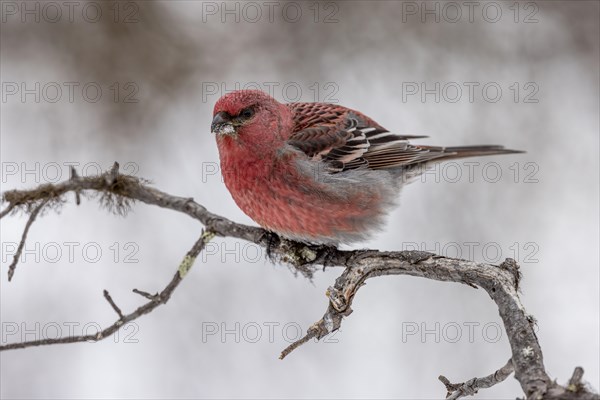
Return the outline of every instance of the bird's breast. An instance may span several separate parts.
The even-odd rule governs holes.
[[[281,151],[268,154],[254,154],[237,149],[231,152],[220,148],[221,167],[224,181],[236,204],[251,218],[261,226],[291,239],[330,244],[360,240],[366,236],[370,230],[380,224],[380,218],[384,212],[382,208],[389,196],[384,186],[376,185],[372,177],[356,175],[356,180],[350,179],[342,174],[330,175],[325,181],[320,172],[307,170],[306,165],[312,165],[298,153]]]

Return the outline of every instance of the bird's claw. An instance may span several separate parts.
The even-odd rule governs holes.
[[[267,258],[273,260],[273,256],[276,251],[279,247],[281,243],[281,240],[278,235],[270,231],[265,230],[261,237],[261,241],[264,240],[266,241],[266,254]]]

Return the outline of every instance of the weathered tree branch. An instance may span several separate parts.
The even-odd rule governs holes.
[[[64,195],[74,191],[78,204],[80,195],[87,196],[100,193],[100,203],[118,214],[125,214],[135,200],[184,213],[201,222],[211,234],[242,239],[265,247],[269,256],[290,264],[305,276],[311,277],[318,264],[327,267],[341,267],[345,270],[328,291],[329,304],[323,318],[309,328],[305,337],[292,344],[281,353],[281,359],[311,338],[321,338],[339,328],[343,318],[352,312],[351,305],[359,288],[370,278],[391,275],[409,275],[442,281],[463,283],[475,288],[483,288],[496,304],[504,324],[511,347],[511,359],[506,365],[490,376],[472,379],[462,384],[451,384],[445,377],[441,377],[452,399],[473,394],[479,389],[489,387],[504,380],[513,371],[528,399],[600,399],[599,395],[589,392],[581,382],[582,369],[577,369],[566,388],[551,380],[544,368],[542,352],[534,331],[535,320],[527,314],[518,296],[520,277],[519,269],[514,260],[508,259],[499,266],[443,257],[430,253],[417,251],[383,252],[371,250],[342,251],[334,248],[288,241],[260,228],[238,224],[210,212],[190,198],[173,196],[148,186],[145,181],[119,173],[117,162],[111,170],[99,176],[80,177],[73,171],[69,180],[56,184],[46,184],[30,190],[15,190],[4,193],[2,200],[8,204],[0,218],[21,209],[34,215],[49,207],[58,208],[65,202]],[[172,281],[161,293],[154,295],[133,289],[151,301],[130,314],[124,316],[106,291],[105,297],[120,319],[99,334],[102,338],[115,332],[123,324],[151,311],[157,306],[166,302],[197,255],[208,239],[204,234],[189,252]],[[18,343],[2,346],[0,350],[5,350],[40,345],[100,339],[82,336],[82,340],[71,338]],[[26,231],[35,219],[30,217]],[[14,256],[13,265],[18,262],[18,255]]]
[[[132,312],[128,314],[124,315],[121,310],[113,300],[107,290],[103,290],[104,297],[119,317],[114,323],[95,334],[81,335],[58,338],[51,338],[0,345],[0,351],[39,346],[46,345],[71,343],[82,342],[94,342],[102,340],[108,337],[116,332],[128,323],[133,321],[144,315],[149,313],[159,306],[166,303],[192,266],[197,257],[214,235],[212,233],[203,231],[201,236],[187,253],[183,260],[179,265],[176,272],[171,280],[161,292],[154,295],[150,295],[133,288],[134,293],[143,294],[149,301]]]
[[[441,375],[438,378],[445,386],[448,392],[447,395],[447,400],[455,400],[459,398],[476,394],[479,389],[488,388],[494,386],[494,385],[503,381],[514,372],[514,366],[510,358],[506,364],[494,373],[482,378],[474,378],[466,382],[457,384],[452,384],[445,376]]]

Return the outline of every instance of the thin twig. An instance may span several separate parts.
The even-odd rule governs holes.
[[[20,257],[25,244],[28,233],[30,228],[40,212],[49,200],[44,200],[32,211],[26,224],[19,245],[15,254],[12,262],[9,267],[8,272],[8,281],[11,281],[16,269]]]
[[[582,379],[584,371],[582,367],[576,367],[569,381],[567,386],[567,390],[570,392],[575,393],[579,392],[584,386],[582,382]]]
[[[111,185],[115,184],[118,180],[119,174],[119,170],[120,166],[118,162],[115,161],[112,167],[107,176],[107,182],[110,186]]]
[[[11,203],[1,212],[0,213],[0,219],[9,214],[16,206],[16,204],[15,203]]]
[[[75,168],[71,165],[70,168],[70,180],[76,181],[79,177],[79,176]],[[81,204],[81,200],[80,195],[81,190],[75,190],[75,194],[76,204],[77,205],[79,206]]]
[[[141,296],[153,301],[157,299],[158,297],[158,293],[157,293],[153,295],[144,291],[139,290],[137,289],[133,289],[132,291],[137,294],[141,295]]]
[[[124,318],[123,314],[121,310],[116,304],[112,298],[107,290],[104,290],[103,293],[104,296],[107,301],[118,315],[120,320],[122,320]]]
[[[144,304],[129,314],[123,315],[109,296],[107,291],[104,291],[104,296],[119,315],[121,317],[111,325],[96,334],[73,336],[58,338],[53,338],[0,345],[0,351],[32,347],[37,346],[81,342],[100,341],[111,335],[120,329],[127,323],[135,320],[144,315],[149,313],[160,305],[166,303],[185,275],[181,273],[182,269],[188,270],[193,264],[199,254],[213,235],[204,232],[188,252],[178,267],[172,279],[162,291],[157,296],[158,301],[152,300]]]
[[[583,368],[579,367],[576,367],[574,371],[572,376],[569,381],[569,386],[574,385],[576,386],[581,384],[582,377],[584,372]]]
[[[319,329],[315,327],[311,328],[313,329],[308,329],[307,333],[305,336],[291,344],[282,351],[279,357],[280,360],[282,360],[293,351],[300,346],[307,342],[311,339],[317,337],[319,333]]]
[[[456,400],[462,397],[471,396],[477,393],[479,389],[489,388],[503,381],[514,372],[514,366],[511,358],[509,359],[505,365],[493,373],[483,378],[474,378],[466,382],[457,384],[452,384],[445,376],[440,375],[438,379],[444,384],[448,393],[446,397],[447,400]]]

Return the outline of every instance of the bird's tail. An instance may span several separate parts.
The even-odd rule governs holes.
[[[428,149],[433,152],[441,152],[440,157],[434,159],[434,161],[443,161],[453,159],[478,156],[498,155],[503,154],[525,153],[525,151],[507,149],[499,145],[475,145],[471,146],[440,147],[434,146],[419,146]]]

